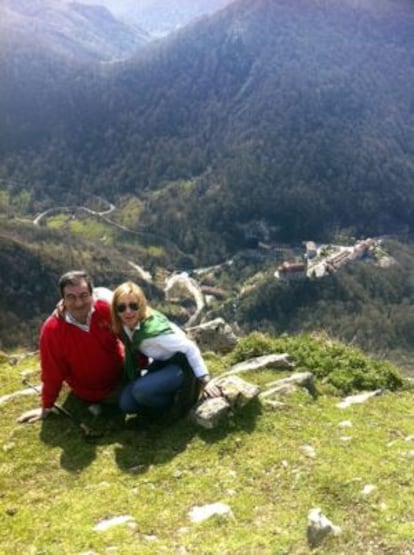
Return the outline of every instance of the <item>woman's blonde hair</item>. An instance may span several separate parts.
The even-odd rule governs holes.
[[[133,282],[129,281],[123,283],[116,288],[113,295],[111,306],[111,312],[112,326],[114,331],[117,335],[121,335],[123,327],[119,314],[116,309],[120,298],[125,295],[130,295],[134,296],[138,305],[138,311],[139,321],[144,320],[148,315],[150,308],[144,293],[142,289],[136,284]]]

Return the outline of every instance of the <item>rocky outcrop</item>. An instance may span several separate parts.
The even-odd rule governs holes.
[[[316,394],[313,382],[313,375],[308,372],[296,373],[285,378],[267,383],[264,389],[248,382],[236,375],[242,372],[254,371],[262,368],[289,369],[293,368],[293,364],[288,354],[273,354],[253,358],[233,366],[226,372],[212,380],[214,384],[221,392],[221,397],[202,399],[192,410],[189,416],[196,424],[208,429],[215,428],[230,413],[243,407],[252,400],[258,398],[273,407],[273,402],[270,398],[276,395],[286,394],[296,390],[298,386],[307,389],[311,395],[315,396]]]
[[[210,429],[216,427],[223,418],[231,411],[244,406],[250,401],[258,396],[260,390],[258,386],[249,383],[236,376],[227,376],[214,379],[214,383],[221,391],[221,397],[204,399],[194,407],[190,414],[190,418],[197,424],[205,428]]]

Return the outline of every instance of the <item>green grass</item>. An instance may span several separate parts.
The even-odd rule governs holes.
[[[16,424],[16,417],[37,403],[36,396],[20,397],[0,405],[2,424],[0,431],[0,554],[71,555],[84,553],[109,554],[258,554],[273,555],[310,553],[306,540],[307,512],[314,507],[320,507],[326,516],[343,529],[340,536],[328,538],[316,552],[326,554],[414,554],[414,512],[413,459],[414,442],[406,439],[414,435],[414,407],[412,390],[401,388],[357,405],[339,410],[337,396],[322,395],[314,401],[303,390],[284,398],[284,405],[275,411],[254,401],[215,430],[201,430],[185,420],[169,425],[153,425],[142,428],[126,428],[117,414],[111,410],[99,417],[88,416],[83,407],[63,397],[59,401],[105,435],[95,443],[87,443],[76,426],[69,419],[59,416],[31,425]],[[0,367],[0,396],[21,389],[21,373],[38,367],[37,358],[29,358],[14,366],[3,363]],[[231,506],[234,518],[216,516],[195,525],[187,516],[192,507],[221,501]],[[100,520],[130,514],[136,522],[132,525],[123,524],[98,533],[93,528]],[[217,374],[249,347],[241,345],[238,352],[223,358],[212,355],[206,357],[213,373]],[[261,384],[272,372],[268,371],[242,377]],[[317,455],[313,458],[307,456],[301,448],[311,444]],[[371,494],[364,496],[362,490],[367,483],[377,486]],[[340,427],[342,421],[350,421],[353,427]]]

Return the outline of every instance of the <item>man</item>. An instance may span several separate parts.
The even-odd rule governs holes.
[[[42,388],[40,409],[29,411],[19,418],[19,422],[32,422],[46,418],[52,409],[64,382],[68,385],[74,395],[87,403],[96,403],[109,397],[116,389],[122,375],[123,349],[112,330],[111,325],[110,307],[107,300],[94,299],[92,281],[89,275],[82,271],[72,271],[60,276],[59,285],[62,299],[60,307],[43,324],[40,334],[40,355]]]

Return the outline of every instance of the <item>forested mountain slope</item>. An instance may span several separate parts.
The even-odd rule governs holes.
[[[307,238],[326,239],[345,229],[357,235],[411,230],[414,205],[414,141],[413,68],[414,18],[411,3],[404,1],[319,2],[303,0],[294,3],[283,0],[241,0],[152,46],[128,63],[106,67],[104,72],[94,69],[56,87],[47,86],[47,103],[42,89],[29,91],[34,114],[26,97],[24,125],[17,99],[1,96],[2,107],[8,114],[7,139],[1,150],[0,177],[13,180],[12,191],[24,187],[31,190],[32,209],[95,192],[117,202],[122,196],[139,195],[145,205],[134,225],[166,236],[204,263],[220,260],[265,232],[274,241],[299,241]],[[24,75],[12,75],[16,90]]]

